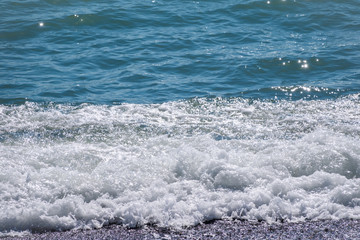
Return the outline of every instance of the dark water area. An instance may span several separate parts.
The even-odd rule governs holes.
[[[240,1],[131,1],[68,1],[64,0],[30,1],[6,1],[1,1],[0,28],[0,104],[22,103],[29,101],[42,102],[111,104],[116,103],[158,103],[196,97],[236,97],[266,99],[281,98],[291,100],[332,98],[359,92],[360,86],[360,33],[360,3],[354,0],[345,2],[341,1],[246,0]]]

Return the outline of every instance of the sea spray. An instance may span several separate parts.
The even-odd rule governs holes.
[[[238,98],[201,98],[157,104],[124,104],[111,106],[86,104],[76,105],[27,103],[23,105],[0,106],[0,199],[1,203],[0,228],[3,233],[10,231],[39,231],[62,230],[77,228],[94,228],[113,223],[124,224],[133,227],[148,224],[170,227],[190,226],[204,221],[231,217],[251,220],[280,221],[295,221],[310,219],[360,218],[360,152],[359,95],[352,95],[334,100],[294,101],[253,100]]]

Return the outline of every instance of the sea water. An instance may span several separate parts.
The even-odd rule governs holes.
[[[122,224],[133,227],[149,224],[176,228],[195,225],[209,220],[231,218],[269,221],[298,221],[324,219],[360,218],[360,1],[276,0],[182,1],[146,0],[125,1],[78,0],[3,0],[0,4],[0,229],[2,236],[27,232],[96,228],[111,224]]]

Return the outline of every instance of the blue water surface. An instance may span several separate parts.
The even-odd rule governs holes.
[[[0,104],[21,104],[27,101],[39,102],[112,104],[121,103],[158,103],[197,97],[234,97],[268,99],[281,98],[289,100],[333,98],[359,92],[360,88],[360,2],[356,0],[343,1],[271,0],[222,0],[188,1],[140,0],[129,1],[115,0],[108,1],[98,0],[87,1],[83,0],[3,0],[0,4]]]

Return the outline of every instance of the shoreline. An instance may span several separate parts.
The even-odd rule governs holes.
[[[339,220],[328,220],[308,221],[293,223],[294,222],[275,223],[271,224],[264,222],[255,222],[243,220],[217,220],[184,229],[177,230],[152,226],[145,226],[141,228],[132,229],[119,225],[110,225],[99,229],[85,230],[74,230],[62,232],[54,232],[36,233],[20,237],[8,237],[2,238],[7,240],[44,239],[71,239],[75,240],[82,239],[360,239],[360,219],[341,219]]]

